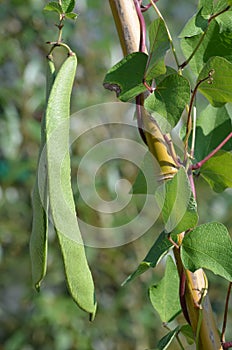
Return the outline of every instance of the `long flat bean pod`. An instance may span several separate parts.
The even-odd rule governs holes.
[[[35,183],[32,196],[32,204],[33,212],[32,231],[30,241],[30,251],[32,270],[32,276],[33,282],[37,290],[39,290],[42,281],[46,273],[47,259],[47,249],[48,227],[48,218],[47,214],[48,210],[47,178],[46,171],[46,158],[41,159],[41,154],[46,142],[45,126],[46,124],[45,119],[45,115],[42,120],[41,127],[41,142],[39,154],[39,158],[37,170]],[[46,96],[46,100],[48,101],[52,85],[54,81],[55,75],[55,67],[53,61],[49,57],[48,62],[46,82],[47,87]]]
[[[49,98],[46,113],[46,128],[47,142],[45,151],[47,160],[48,183],[49,193],[49,202],[53,223],[57,233],[63,257],[68,287],[73,298],[80,308],[90,313],[92,320],[94,317],[96,309],[96,304],[94,294],[94,286],[92,276],[86,258],[85,251],[76,216],[75,205],[71,185],[71,173],[69,149],[70,98],[77,65],[76,55],[72,54],[64,61],[55,79]]]

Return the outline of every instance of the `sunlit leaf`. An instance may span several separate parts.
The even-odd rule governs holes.
[[[180,38],[189,38],[203,33],[206,29],[208,25],[208,22],[207,17],[210,17],[208,16],[203,16],[202,13],[203,9],[201,7],[200,11],[191,18],[190,19],[185,26],[179,35]]]
[[[144,75],[148,57],[145,53],[139,52],[134,53],[130,54],[124,58],[118,63],[111,68],[107,73],[104,80],[103,84],[105,88],[116,92],[117,97],[122,101],[127,101],[132,99],[136,96],[145,91],[146,91],[146,87],[144,86],[143,81]]]
[[[184,168],[181,168],[172,180],[167,181],[166,186],[165,194],[166,194],[164,202],[162,209],[162,216],[165,224],[165,228],[166,232],[170,233],[177,234],[184,231],[189,229],[195,227],[198,221],[198,217],[196,203],[193,197],[191,189],[186,172],[185,172]],[[164,192],[160,194],[162,197]],[[163,198],[161,198],[162,203],[163,202]],[[159,192],[157,192],[158,197]]]
[[[170,46],[169,39],[164,21],[160,17],[159,19],[154,20],[149,27],[149,43],[150,41],[149,55],[147,67],[145,75],[146,79],[152,79],[159,75],[164,74],[166,70],[164,59],[166,53]]]
[[[62,0],[61,3],[62,8],[64,12],[64,13],[68,13],[72,12],[75,6],[75,0]]]
[[[219,0],[215,3],[214,8],[214,13],[216,13],[220,12],[225,9],[226,9],[229,4],[227,3],[231,0]]]
[[[61,14],[63,13],[63,10],[60,4],[56,2],[49,2],[44,8],[45,11],[53,11],[58,13]]]
[[[212,76],[213,80],[210,85],[207,80],[200,85],[199,90],[209,101],[213,106],[218,107],[228,102],[232,102],[232,64],[225,59],[221,57],[211,57],[205,65],[199,75],[198,81],[202,79],[206,78],[210,71],[214,71],[214,74]]]
[[[166,323],[169,322],[175,318],[177,314],[181,312],[181,308],[179,300],[179,277],[176,266],[173,261],[172,256],[168,256],[166,264],[165,274],[161,281],[156,285],[151,286],[149,289],[149,294],[151,302],[153,306],[159,314],[162,321]]]
[[[138,276],[142,274],[150,268],[154,268],[165,254],[167,254],[170,249],[172,246],[171,242],[167,239],[167,234],[164,232],[162,232],[157,239],[151,248],[146,256],[135,271],[124,281],[122,285],[124,285],[138,277]]]
[[[230,115],[229,105],[224,106],[220,108],[216,108],[210,105],[208,105],[201,113],[197,119],[196,138],[194,157],[196,161],[200,161],[218,146],[226,137],[232,129],[232,125]],[[223,149],[228,151],[232,149],[232,139],[224,145]]]
[[[232,186],[232,153],[228,152],[221,151],[207,161],[201,168],[200,173],[203,178],[208,182],[215,192],[221,192],[225,190],[227,188],[231,188]]]
[[[154,195],[158,186],[160,186],[159,176],[160,174],[160,167],[157,161],[155,160],[153,155],[148,151],[145,155],[142,163],[139,168],[139,170],[131,191],[134,194],[152,194]]]
[[[181,47],[187,60],[191,54],[195,49],[198,46],[197,50],[192,58],[189,63],[194,73],[199,74],[203,67],[206,63],[211,57],[218,56],[226,58],[228,61],[232,62],[232,48],[231,41],[228,41],[228,37],[229,33],[226,31],[221,32],[220,27],[216,20],[215,20],[210,23],[207,32],[203,40],[199,46],[198,45],[202,37],[201,33],[192,37],[188,37],[182,38],[181,43]]]
[[[223,224],[215,222],[199,225],[198,227],[186,234],[182,242],[181,251],[181,255],[184,266],[188,269],[193,272],[200,268],[206,268],[232,282],[232,241],[227,229]]]
[[[74,20],[78,17],[78,14],[71,12],[70,13],[66,13],[65,16],[67,18]]]
[[[166,129],[161,131],[167,133],[177,124],[186,105],[189,101],[190,95],[190,88],[188,80],[181,76],[177,74],[171,74],[166,77],[158,84],[156,90],[145,101],[144,107],[152,114],[152,112],[158,113],[162,116],[167,120]]]
[[[169,345],[171,344],[175,337],[179,332],[180,328],[178,325],[174,330],[171,331],[160,340],[158,344],[156,349],[153,350],[164,350],[168,349]]]
[[[189,324],[188,324],[181,326],[180,332],[184,335],[189,345],[193,344],[195,342],[195,338],[192,328]]]

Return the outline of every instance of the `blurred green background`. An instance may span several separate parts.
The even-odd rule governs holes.
[[[87,253],[96,285],[96,292],[99,306],[96,321],[89,323],[88,316],[78,309],[71,299],[66,288],[61,257],[55,237],[52,231],[49,240],[48,272],[39,295],[34,290],[32,284],[29,251],[29,242],[32,218],[31,193],[34,184],[40,136],[40,123],[45,104],[45,89],[46,55],[49,47],[44,42],[56,39],[55,16],[49,13],[44,14],[42,10],[47,1],[25,0],[11,0],[10,2],[2,1],[0,15],[1,23],[0,34],[1,42],[0,59],[1,63],[0,112],[0,271],[0,349],[9,350],[55,349],[106,350],[139,350],[154,348],[160,338],[166,333],[157,314],[149,302],[147,288],[161,278],[163,270],[162,264],[154,271],[150,271],[122,289],[120,285],[144,257],[161,229],[158,222],[148,233],[132,243],[117,248],[105,249],[87,248]],[[110,101],[116,101],[114,94],[103,89],[102,82],[106,71],[121,58],[121,52],[108,1],[94,0],[78,0],[77,4],[78,18],[76,22],[65,22],[64,39],[77,54],[79,61],[72,102],[72,112],[95,104]],[[232,207],[232,192],[228,190],[220,195],[214,194],[207,185],[199,179],[197,184],[199,208],[201,222],[216,220],[223,222],[232,233],[231,211]],[[169,24],[175,38],[187,20],[196,9],[196,1],[180,1],[159,0],[159,7]],[[227,282],[208,273],[210,280],[210,293],[219,328],[222,323],[223,311]],[[107,194],[107,169],[101,173],[101,180],[98,187]],[[121,163],[122,173],[130,173],[129,165]],[[231,310],[227,335],[232,337]],[[79,160],[74,153],[73,159],[74,169]],[[111,174],[119,170],[114,166],[111,170]],[[86,221],[89,217],[94,214],[86,212]],[[174,344],[170,349],[176,349],[178,345]]]

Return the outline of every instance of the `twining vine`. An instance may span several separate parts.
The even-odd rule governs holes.
[[[175,78],[184,84],[184,70],[199,53],[206,38],[211,24],[220,18],[224,25],[223,29],[227,32],[228,38],[232,20],[221,16],[231,12],[231,1],[219,1],[215,4],[211,1],[199,1],[199,9],[194,18],[201,17],[201,24],[191,21],[186,26],[183,31],[187,35],[182,39],[191,43],[192,51],[183,63],[179,62],[170,32],[162,15],[157,6],[157,1],[150,0],[150,3],[145,5],[142,1],[133,0],[139,22],[139,48],[134,47],[134,52],[128,52],[124,59],[108,71],[104,83],[105,88],[116,91],[118,98],[122,101],[127,101],[135,98],[136,104],[138,128],[143,141],[147,144],[149,150],[156,158],[159,163],[161,171],[160,181],[165,181],[167,195],[176,190],[175,185],[176,178],[180,177],[183,166],[189,181],[187,185],[191,189],[190,200],[192,204],[196,205],[196,190],[193,176],[201,171],[210,184],[219,192],[232,185],[231,181],[226,181],[230,176],[230,170],[220,171],[221,175],[225,180],[218,184],[216,179],[219,168],[215,169],[215,160],[214,156],[218,156],[218,166],[220,157],[227,157],[232,163],[231,152],[221,151],[225,145],[231,149],[228,144],[232,136],[231,132],[227,135],[225,129],[222,141],[207,154],[202,160],[194,161],[195,148],[201,147],[197,131],[197,111],[195,103],[197,93],[201,91],[216,109],[232,101],[232,96],[215,98],[217,88],[222,95],[228,94],[222,80],[224,73],[218,63],[224,64],[223,51],[220,58],[211,54],[209,61],[202,65],[195,85],[192,89],[191,96],[188,101],[182,97],[186,102],[183,107],[187,112],[185,136],[183,138],[183,156],[176,155],[171,138],[168,134],[181,118],[181,113],[176,116],[170,115],[174,108],[170,107],[168,99],[172,99],[172,91],[179,88],[178,83],[171,89],[165,81],[173,82]],[[124,285],[151,267],[155,267],[159,260],[157,250],[160,250],[160,258],[166,249],[161,245],[162,239],[169,239],[172,246],[180,278],[179,297],[183,313],[192,330],[197,349],[226,349],[231,346],[231,342],[225,342],[226,321],[228,313],[228,302],[231,286],[231,268],[232,256],[228,249],[228,258],[226,263],[228,274],[224,275],[230,282],[226,301],[223,326],[220,339],[216,329],[211,311],[205,312],[209,303],[208,296],[208,280],[203,270],[195,272],[196,278],[191,273],[201,268],[208,268],[220,275],[219,269],[206,261],[197,252],[195,257],[194,249],[202,245],[207,249],[215,249],[217,244],[222,244],[221,228],[225,234],[227,244],[232,247],[230,238],[227,230],[217,223],[213,223],[197,226],[197,221],[192,216],[192,221],[179,223],[174,227],[164,230],[135,272],[128,277]],[[181,350],[183,347],[178,336],[181,331],[181,327],[168,333],[158,344],[158,349],[166,349],[171,340],[176,336]],[[148,49],[146,36],[147,30],[143,12],[154,9],[158,17],[149,27],[149,35],[150,45]],[[177,69],[172,71],[169,67],[164,67],[164,59],[167,49],[163,48],[168,41]],[[163,211],[164,224],[168,225],[168,221],[173,214],[175,205],[171,200],[165,199]],[[215,247],[208,248],[206,243],[206,237],[200,238],[199,232],[206,235],[207,228],[215,232]],[[168,130],[162,129],[152,115],[161,114],[165,119],[168,115],[171,126]],[[137,82],[132,80],[130,76],[130,68],[141,58],[137,69],[139,73]],[[205,167],[211,167],[213,181],[205,176]],[[210,252],[208,259],[217,257],[218,251]],[[194,280],[198,278],[202,280],[200,290]],[[190,243],[191,256],[186,252],[186,245]],[[230,68],[229,75],[232,79],[232,64],[226,63]],[[124,90],[124,80],[127,80],[128,90]],[[129,73],[126,77],[122,74],[127,68]],[[165,95],[164,89],[171,92],[169,96]],[[167,324],[173,316],[169,320],[160,318]],[[190,34],[194,27],[196,34]],[[179,191],[184,191],[184,187],[180,186]],[[191,242],[196,238],[195,247]],[[159,311],[159,306],[152,304]],[[152,293],[152,299],[157,298]],[[208,339],[213,335],[214,340]],[[187,207],[186,212],[192,209]],[[225,54],[227,60],[230,57]],[[156,62],[155,56],[159,57]],[[170,245],[165,252],[169,251]],[[146,61],[144,55],[148,56]],[[175,104],[174,97],[172,101]]]

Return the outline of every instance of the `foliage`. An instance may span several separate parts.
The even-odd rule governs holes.
[[[0,315],[0,342],[6,350],[38,348],[62,350],[67,349],[137,349],[153,347],[164,334],[159,318],[153,312],[147,301],[146,286],[150,284],[158,284],[163,272],[163,262],[158,264],[163,256],[169,251],[172,245],[165,237],[166,231],[158,238],[163,229],[159,221],[143,238],[123,247],[112,249],[87,249],[88,260],[93,270],[99,307],[94,325],[90,325],[83,312],[74,307],[64,283],[62,261],[52,228],[49,235],[48,269],[49,275],[44,281],[40,295],[36,295],[32,288],[28,243],[31,226],[31,192],[35,179],[36,162],[40,135],[40,124],[45,102],[45,57],[49,49],[45,42],[53,37],[54,24],[57,20],[57,13],[48,12],[45,16],[42,10],[46,3],[27,0],[23,2],[14,0],[3,7],[0,15],[3,39],[8,45],[2,45],[0,58],[2,85],[0,93],[1,108],[0,127],[0,177],[1,181],[0,194],[1,213],[0,252],[1,292]],[[64,40],[70,44],[78,56],[79,68],[74,85],[74,97],[72,101],[72,111],[97,103],[113,99],[111,95],[101,87],[104,73],[120,56],[111,14],[107,2],[89,0],[77,2],[78,22],[65,21]],[[197,139],[201,138],[204,146],[195,148],[195,161],[200,161],[224,139],[224,131],[230,128],[230,103],[222,107],[209,107],[201,111],[202,118],[197,121]],[[221,221],[231,230],[231,194],[229,190],[224,191],[220,196],[208,189],[202,179],[204,175],[202,165],[201,174],[197,181],[198,198],[200,222]],[[180,26],[195,6],[195,1],[183,2],[179,1],[178,10],[176,2],[160,1],[160,9],[163,9],[173,31],[176,35]],[[222,317],[226,285],[223,279],[219,279],[209,272],[213,308],[220,321]],[[145,260],[147,273],[124,288],[120,288],[120,283],[130,274],[137,262],[147,255]],[[164,56],[166,49],[166,36],[163,32],[163,22],[159,21],[160,35],[163,39],[164,44],[160,58],[154,65],[154,74],[163,68]],[[103,179],[108,179],[111,173],[104,169],[98,188],[101,193],[110,192],[108,185]],[[188,341],[194,337],[185,325],[168,335],[168,341],[177,334],[184,334]],[[229,32],[225,28],[222,35],[227,43],[224,48],[228,59],[230,55]],[[209,24],[219,38],[220,28],[226,27],[227,20],[220,21],[218,16],[216,28]],[[72,156],[73,173],[79,160],[79,153],[73,151]],[[96,220],[85,207],[79,207],[88,220]],[[155,257],[156,247],[154,239],[161,245],[159,254]],[[65,54],[61,47],[57,52],[58,59]],[[229,142],[222,147],[227,151],[232,150]],[[118,170],[114,166],[110,172],[117,176]],[[222,186],[217,183],[221,191],[226,183],[223,179]],[[165,74],[156,79],[160,84]],[[125,171],[125,164],[119,171]],[[166,67],[169,73],[173,68]],[[226,187],[230,186],[227,178]],[[191,46],[195,43],[192,37]],[[148,269],[155,266],[156,270]],[[149,248],[154,244],[154,250]],[[158,42],[153,47],[157,48]],[[178,44],[176,48],[179,54]],[[208,127],[210,121],[212,126]]]
[[[168,238],[172,242],[181,282],[187,270],[194,272],[202,267],[210,270],[231,282],[232,274],[231,238],[226,228],[220,223],[212,222],[197,226],[198,219],[195,186],[193,179],[194,175],[200,174],[216,192],[221,192],[231,186],[230,176],[231,172],[231,140],[232,136],[231,117],[227,110],[230,106],[231,100],[231,40],[232,35],[231,6],[228,1],[199,1],[197,13],[188,21],[180,35],[182,49],[186,59],[183,63],[179,63],[169,30],[155,2],[150,2],[159,17],[150,24],[148,55],[145,48],[146,39],[145,34],[146,24],[142,17],[142,11],[136,1],[141,30],[140,51],[128,55],[109,70],[105,77],[104,85],[107,89],[116,91],[120,101],[129,101],[135,97],[137,103],[144,107],[145,112],[141,112],[141,107],[136,109],[138,124],[143,131],[143,138],[152,154],[157,158],[164,179],[168,179],[166,185],[162,184],[154,194],[162,210],[164,230],[154,244],[135,272],[123,282],[127,283],[143,273],[150,267],[155,267],[158,261],[170,250],[170,246],[163,243]],[[170,266],[172,260],[168,259],[165,274],[159,285],[150,288],[150,297],[153,305],[160,315],[162,322],[169,323],[177,312],[178,308],[172,313],[171,309],[175,307],[175,292],[179,287],[173,287],[176,275]],[[157,132],[157,121],[163,134],[170,133],[179,122],[185,123],[185,131],[181,130],[182,142],[182,152],[168,148],[172,140],[160,136],[160,131]],[[166,173],[162,163],[168,163],[164,155],[161,161],[155,150],[160,142],[166,145],[178,169],[176,174]],[[209,103],[197,121],[198,110],[194,104],[195,96],[200,93],[205,96]],[[201,347],[205,341],[203,332],[200,336],[203,317],[199,310],[197,326],[192,329],[195,334],[197,349],[202,336]],[[158,349],[166,349],[175,336],[178,336],[179,329],[175,328],[158,345]],[[168,42],[173,55],[176,70],[172,70],[164,65]],[[184,295],[181,306],[187,321],[191,322],[184,305],[188,296]],[[183,70],[188,64],[192,69],[193,74],[190,81]],[[134,187],[137,192],[142,179],[140,173]],[[156,125],[147,130],[147,118]],[[187,120],[181,119],[185,107],[187,111]],[[209,133],[217,136],[217,143],[213,137],[206,141]],[[225,342],[225,328],[222,329],[221,341]],[[228,128],[221,127],[219,135],[218,127],[227,123],[228,117]],[[180,289],[187,293],[185,285],[180,283]],[[203,302],[206,292],[197,302]],[[203,154],[201,158],[194,159],[195,151],[197,156]],[[205,276],[205,288],[209,287]],[[228,311],[226,307],[224,320],[227,316]],[[132,70],[140,73],[132,75]],[[147,94],[142,94],[145,86]],[[211,111],[215,120],[211,120]],[[155,56],[158,62],[153,62]],[[203,145],[207,145],[207,152]],[[224,112],[222,118],[220,111]],[[208,129],[207,133],[201,131]],[[190,97],[190,85],[192,93]],[[165,190],[159,190],[165,186]]]

